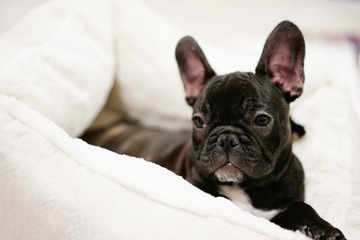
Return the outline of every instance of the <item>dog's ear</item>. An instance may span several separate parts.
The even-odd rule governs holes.
[[[256,74],[259,76],[267,75],[270,79],[271,83],[279,87],[282,91],[287,101],[292,102],[302,94],[304,82],[304,70],[305,44],[303,36],[298,27],[289,21],[283,21],[273,29],[266,42],[261,56],[256,69]]]
[[[216,75],[214,71],[209,64],[203,52],[200,47],[194,39],[190,36],[186,36],[181,39],[177,45],[175,53],[180,73],[184,86],[186,95],[186,99],[187,103],[191,106],[195,103],[196,99],[205,85],[206,81],[212,77]]]

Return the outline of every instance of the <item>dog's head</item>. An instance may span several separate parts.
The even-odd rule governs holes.
[[[301,31],[293,24],[285,20],[273,30],[266,42],[255,73],[243,72],[237,72],[224,75],[217,75],[211,67],[199,45],[190,37],[185,37],[181,39],[176,48],[176,57],[186,94],[186,102],[193,107],[192,160],[198,172],[205,178],[218,182],[234,182],[241,183],[251,179],[260,179],[271,175],[280,164],[284,166],[291,153],[291,134],[289,118],[289,103],[301,95],[303,89],[304,79],[303,64],[305,52],[305,44]]]

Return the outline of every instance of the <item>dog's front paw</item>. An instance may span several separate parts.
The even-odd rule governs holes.
[[[299,231],[303,233],[309,237],[316,240],[346,240],[346,239],[342,232],[338,229],[334,227],[328,222],[321,218],[312,207],[305,203],[300,201],[296,202],[292,202],[285,210],[274,217],[271,221],[278,225],[282,227],[290,230]]]
[[[301,226],[297,229],[306,235],[311,238],[317,240],[346,240],[345,236],[343,234],[339,229],[335,228],[326,222],[322,223],[320,223],[307,226]]]

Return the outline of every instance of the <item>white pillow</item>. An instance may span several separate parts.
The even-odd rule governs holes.
[[[15,97],[52,120],[74,137],[79,135],[93,120],[105,103],[114,79],[114,53],[112,21],[112,10],[109,2],[91,1],[85,3],[81,0],[75,1],[49,1],[35,9],[26,16],[12,29],[0,39],[0,93]]]

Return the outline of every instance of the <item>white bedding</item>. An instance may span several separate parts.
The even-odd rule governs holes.
[[[68,0],[47,2],[32,11],[0,39],[0,239],[236,239],[304,239],[303,235],[285,230],[243,211],[227,200],[207,195],[165,169],[142,160],[114,154],[106,150],[88,145],[77,138],[101,112],[92,127],[97,127],[119,119],[126,113],[148,125],[161,125],[167,128],[189,128],[190,110],[185,103],[173,51],[178,39],[190,32],[199,42],[213,67],[219,74],[237,70],[253,71],[267,35],[276,24],[281,14],[260,20],[270,29],[245,30],[246,36],[242,36],[230,29],[217,36],[210,27],[202,30],[192,25],[195,11],[189,12],[186,20],[180,21],[187,2],[179,3],[178,8],[154,7],[150,1]],[[360,183],[357,176],[360,165],[356,160],[360,157],[359,98],[359,77],[352,46],[344,41],[320,40],[306,21],[301,21],[295,16],[293,21],[299,20],[307,41],[305,65],[306,82],[304,95],[293,104],[292,115],[300,123],[306,125],[307,135],[294,144],[294,150],[303,163],[306,174],[306,200],[326,219],[341,229],[349,239],[357,239],[360,235]],[[224,26],[235,19],[220,18],[227,13],[219,13],[219,18],[209,18],[219,6],[209,5],[203,16],[221,26],[217,21],[222,20]],[[340,14],[339,21],[326,30],[333,34],[335,30],[345,28],[341,19],[349,19],[348,15]],[[348,10],[335,2],[327,6],[340,10]],[[354,3],[352,9],[360,8]],[[289,13],[282,16],[289,18]]]

